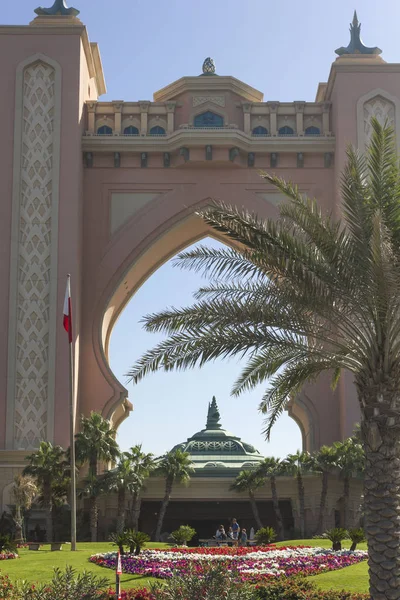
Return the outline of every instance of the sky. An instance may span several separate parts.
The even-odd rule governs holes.
[[[217,74],[231,75],[263,92],[265,100],[293,101],[297,100],[314,101],[319,81],[327,81],[335,49],[349,43],[349,26],[355,8],[362,26],[362,39],[367,46],[379,46],[387,62],[400,62],[398,35],[400,20],[400,3],[396,0],[360,0],[357,6],[347,0],[326,1],[316,0],[278,2],[269,0],[215,0],[211,3],[188,0],[69,0],[67,4],[81,10],[80,18],[88,28],[90,40],[99,43],[108,92],[100,100],[151,100],[153,93],[183,76],[200,74],[203,61],[208,55],[215,59]],[[159,455],[204,427],[208,403],[213,395],[217,397],[224,427],[256,447],[264,455],[284,456],[302,446],[300,432],[296,424],[285,414],[276,425],[269,444],[262,435],[262,419],[257,408],[265,386],[234,400],[229,391],[244,363],[218,361],[201,370],[153,375],[136,387],[128,386],[130,400],[134,405],[134,413],[119,427],[118,440],[123,450],[142,441],[144,449]],[[183,306],[192,303],[192,293],[203,283],[199,275],[174,268],[170,261],[153,274],[131,300],[116,325],[111,338],[110,363],[115,375],[125,384],[127,370],[144,351],[154,345],[160,337],[144,333],[140,321],[143,315],[172,306]],[[34,16],[33,10],[39,4],[34,0],[17,0],[2,3],[0,20],[4,24],[28,24]],[[51,6],[54,0],[40,0],[45,7]]]

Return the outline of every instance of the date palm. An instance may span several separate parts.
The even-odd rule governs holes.
[[[66,478],[67,462],[66,464],[64,450],[59,446],[53,446],[51,442],[46,442],[42,441],[37,451],[26,457],[29,464],[23,469],[23,475],[33,477],[40,492],[43,506],[46,511],[46,529],[47,539],[49,542],[53,541],[53,510],[55,499],[59,492],[60,485],[62,485]]]
[[[20,542],[24,542],[24,513],[30,509],[34,500],[38,496],[39,491],[34,478],[27,475],[18,474],[14,479],[14,484],[12,490],[12,496],[15,503],[15,523],[16,527],[15,540],[16,543]]]
[[[127,493],[138,494],[144,482],[137,475],[129,458],[122,456],[115,468],[105,473],[101,478],[101,484],[107,492],[117,492],[117,534],[121,534],[125,528],[125,518]]]
[[[98,413],[92,412],[89,417],[81,416],[80,431],[75,435],[76,459],[78,464],[88,463],[89,467],[86,489],[86,495],[89,495],[89,503],[91,507],[91,542],[97,541],[97,520],[94,516],[97,511],[97,484],[98,466],[100,461],[108,462],[116,460],[120,454],[119,448],[115,438],[116,432],[111,426],[109,421],[105,419]],[[90,497],[90,490],[92,490],[94,495]]]
[[[238,493],[247,492],[249,497],[250,502],[254,518],[258,529],[263,528],[255,498],[255,492],[265,485],[265,479],[253,471],[244,470],[239,473],[234,482],[230,487],[231,490]]]
[[[134,530],[138,530],[141,504],[141,492],[144,488],[146,479],[149,477],[156,467],[155,456],[151,453],[146,453],[142,451],[142,444],[136,444],[135,446],[131,447],[129,451],[124,453],[124,454],[130,461],[137,478],[138,485],[132,492],[131,512],[132,516],[131,519],[132,521],[130,525]]]
[[[322,446],[317,452],[310,456],[309,465],[310,470],[321,475],[321,480],[322,486],[321,490],[319,514],[315,534],[321,534],[325,531],[324,520],[328,490],[329,475],[338,467],[338,456],[335,448],[328,446]]]
[[[78,496],[83,499],[88,499],[89,511],[90,532],[91,542],[97,542],[98,534],[98,499],[106,490],[101,477],[89,473],[82,481],[79,489],[78,490]]]
[[[261,477],[269,480],[271,489],[272,500],[277,528],[277,536],[279,541],[284,540],[284,529],[282,515],[280,509],[276,482],[276,478],[283,473],[283,465],[279,458],[271,457],[266,457],[259,465],[256,472]]]
[[[203,271],[211,277],[210,283],[198,292],[197,301],[189,308],[171,309],[144,318],[147,331],[165,332],[169,337],[144,355],[130,371],[130,376],[137,382],[146,375],[159,369],[169,370],[198,366],[218,357],[248,356],[248,362],[233,388],[233,394],[239,394],[263,382],[270,381],[261,402],[261,410],[267,415],[266,436],[284,410],[286,401],[323,372],[331,373],[334,387],[344,369],[352,373],[361,411],[361,431],[366,460],[365,483],[365,527],[369,550],[370,592],[372,600],[400,600],[400,571],[395,557],[400,555],[400,537],[398,533],[398,516],[400,512],[400,347],[400,175],[394,131],[373,118],[371,141],[364,157],[349,146],[342,181],[341,220],[322,212],[316,201],[306,198],[297,187],[275,176],[263,174],[264,179],[288,197],[289,201],[278,206],[279,218],[263,220],[242,210],[225,206],[213,206],[199,214],[210,227],[239,249],[211,249],[203,247],[181,253],[179,261],[180,266]]]
[[[174,483],[181,483],[185,484],[189,482],[190,477],[194,470],[191,462],[190,454],[179,449],[175,449],[165,454],[158,463],[156,473],[157,474],[165,477],[165,493],[161,505],[155,533],[155,541],[160,541],[160,537],[163,523],[173,487]]]
[[[343,514],[344,518],[343,527],[348,530],[349,527],[349,510],[350,488],[350,480],[355,474],[359,474],[364,471],[365,459],[362,445],[350,438],[342,442],[336,442],[333,446],[335,453],[336,451],[337,462],[343,482]]]
[[[303,477],[305,473],[309,472],[310,464],[310,455],[305,452],[298,451],[294,454],[289,454],[282,462],[282,469],[283,473],[296,477],[298,491],[299,511],[298,510],[300,526],[301,538],[305,538],[305,494]]]

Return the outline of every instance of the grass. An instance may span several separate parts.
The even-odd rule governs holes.
[[[56,566],[63,570],[67,564],[79,571],[87,570],[110,581],[110,586],[115,586],[115,571],[100,567],[87,561],[91,555],[104,552],[115,551],[116,547],[106,541],[96,543],[77,543],[77,552],[71,552],[69,545],[64,545],[61,552],[51,552],[50,545],[44,545],[37,551],[32,551],[23,548],[19,550],[20,559],[0,561],[0,570],[2,574],[8,574],[12,580],[21,579],[36,583],[48,582],[51,578],[53,570]],[[149,583],[149,578],[130,574],[122,574],[121,579],[122,589],[146,587]],[[156,543],[147,543],[146,548],[166,548],[168,544]]]
[[[39,551],[20,550],[20,558],[16,560],[1,561],[0,569],[3,574],[8,574],[12,580],[19,579],[41,583],[50,581],[54,566],[63,569],[67,564],[80,571],[87,570],[107,579],[111,586],[115,586],[115,572],[98,566],[87,560],[93,554],[117,550],[115,546],[107,542],[97,543],[79,543],[77,552],[70,552],[70,545],[64,545],[62,552],[50,552],[50,545],[43,545]],[[326,573],[308,578],[316,584],[321,590],[343,590],[361,593],[368,592],[368,564],[364,562],[340,570]],[[122,589],[145,587],[149,585],[149,578],[135,575],[123,574],[121,578]],[[306,539],[304,540],[292,540],[278,543],[277,546],[288,545],[295,545],[317,546],[327,548],[331,548],[331,541],[323,539]],[[146,548],[166,548],[168,544],[154,543],[148,543]],[[343,548],[350,548],[350,541],[346,540],[343,543]],[[366,550],[366,544],[359,544],[358,549]]]

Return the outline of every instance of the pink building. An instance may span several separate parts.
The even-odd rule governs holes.
[[[134,400],[112,373],[108,359],[109,340],[115,322],[136,289],[165,261],[181,249],[210,233],[193,212],[213,198],[247,207],[261,215],[273,215],[282,197],[258,175],[258,169],[267,169],[295,182],[304,193],[317,197],[324,209],[339,214],[339,177],[344,164],[346,145],[351,142],[363,150],[370,136],[370,119],[374,115],[400,128],[400,65],[385,63],[378,48],[363,47],[355,14],[349,47],[338,50],[326,82],[318,84],[315,102],[265,100],[262,93],[232,76],[217,75],[211,59],[204,61],[203,74],[182,78],[154,93],[153,101],[98,101],[106,90],[98,44],[91,42],[76,10],[67,8],[64,0],[56,0],[50,9],[37,9],[38,16],[27,26],[0,27],[3,85],[0,90],[3,123],[0,145],[1,216],[0,223],[0,320],[0,498],[4,503],[9,483],[26,454],[44,438],[67,447],[69,438],[68,346],[61,318],[67,272],[72,275],[74,306],[75,393],[78,414],[98,410],[117,427],[130,413]],[[305,447],[310,450],[348,436],[359,416],[351,377],[345,377],[334,394],[325,378],[288,403],[288,411],[301,428]]]

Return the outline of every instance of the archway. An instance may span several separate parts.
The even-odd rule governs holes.
[[[118,433],[119,444],[123,450],[136,443],[143,442],[145,450],[160,454],[185,440],[197,431],[204,428],[208,401],[216,394],[223,426],[254,446],[264,455],[284,456],[301,448],[302,442],[299,427],[286,413],[275,426],[270,445],[261,434],[263,417],[258,413],[258,404],[266,386],[262,385],[254,391],[237,398],[230,398],[230,389],[245,360],[218,360],[202,369],[169,373],[157,373],[148,378],[132,390],[135,401],[134,411],[128,419],[121,424]],[[138,322],[144,314],[156,312],[168,306],[185,306],[193,303],[193,292],[206,282],[199,274],[174,268],[169,260],[160,267],[133,296],[122,312],[112,332],[108,354],[111,368],[115,376],[123,383],[126,379],[124,375],[133,362],[147,349],[165,336],[145,333]],[[213,247],[221,247],[221,242],[208,237],[201,240],[201,244]]]

